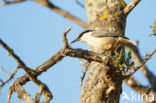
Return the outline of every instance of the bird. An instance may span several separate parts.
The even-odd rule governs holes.
[[[123,45],[130,44],[136,46],[137,46],[137,43],[130,40],[126,37],[119,36],[119,34],[113,32],[102,30],[86,30],[82,32],[81,32],[76,39],[71,42],[72,43],[79,41],[82,42],[86,43],[89,47],[90,47],[91,51],[101,52],[102,53],[106,51],[115,51],[122,43]]]

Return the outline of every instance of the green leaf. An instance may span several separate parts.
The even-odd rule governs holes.
[[[153,35],[156,36],[156,30],[153,29]],[[156,28],[155,27],[155,29],[156,29]]]
[[[131,58],[132,54],[131,56],[131,51],[132,50],[128,51],[128,58]]]

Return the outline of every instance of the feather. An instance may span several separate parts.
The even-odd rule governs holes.
[[[102,31],[98,30],[100,31],[94,31],[92,32],[92,36],[99,38],[98,37],[100,38],[103,37],[117,37],[115,38],[122,37],[118,35],[120,34],[110,32],[108,31]],[[123,37],[123,38],[128,39],[127,37]]]

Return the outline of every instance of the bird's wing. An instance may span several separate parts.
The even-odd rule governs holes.
[[[92,36],[99,38],[98,37],[100,38],[101,37],[122,37],[120,36],[116,33],[114,33],[107,31],[93,31],[92,34]],[[123,38],[128,39],[127,37],[123,37]]]
[[[114,36],[117,37],[118,35],[118,34],[107,31],[93,31],[92,34],[92,36],[97,37],[110,37]]]

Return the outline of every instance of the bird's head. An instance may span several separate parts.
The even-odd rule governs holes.
[[[76,39],[71,42],[72,43],[74,43],[78,41],[85,42],[86,40],[90,35],[89,34],[94,30],[86,30],[82,32],[81,32]]]

